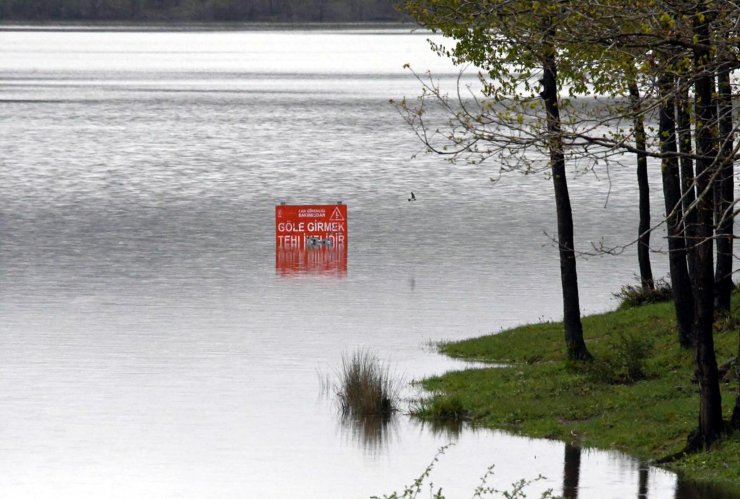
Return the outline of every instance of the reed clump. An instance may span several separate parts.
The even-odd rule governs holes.
[[[343,355],[341,366],[338,376],[337,394],[341,411],[344,416],[361,417],[389,417],[399,409],[400,390],[401,386],[400,381],[392,376],[388,365],[377,358],[375,354],[366,350],[359,350],[349,354]]]

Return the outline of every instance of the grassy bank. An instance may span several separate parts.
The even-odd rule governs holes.
[[[473,369],[450,373],[423,381],[423,385],[435,394],[420,406],[420,417],[430,419],[455,417],[462,413],[474,423],[534,437],[554,438],[590,447],[616,449],[643,458],[656,459],[681,450],[698,419],[698,386],[693,383],[693,352],[678,347],[672,303],[660,303],[587,317],[583,321],[586,342],[597,361],[587,366],[568,363],[564,359],[562,323],[546,323],[523,326],[494,335],[441,345],[441,351],[452,357],[507,364],[504,368]],[[669,466],[690,478],[729,486],[740,491],[740,436],[736,435],[722,442],[716,450],[684,458]],[[718,361],[721,365],[737,353],[739,317],[718,323],[715,338]],[[735,399],[736,380],[722,382],[724,417],[729,419]],[[630,355],[643,359],[633,366],[627,359]]]

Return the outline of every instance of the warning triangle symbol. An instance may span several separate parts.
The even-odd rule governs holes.
[[[341,213],[338,207],[335,207],[335,208],[330,218],[330,220],[335,221],[344,220],[344,218]]]

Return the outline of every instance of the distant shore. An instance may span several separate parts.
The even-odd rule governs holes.
[[[149,31],[258,31],[281,30],[289,31],[334,30],[398,30],[417,31],[421,33],[428,33],[427,29],[419,28],[415,23],[391,22],[229,22],[162,22],[100,21],[0,21],[0,31]]]
[[[693,383],[693,351],[682,350],[678,344],[672,303],[660,303],[584,317],[583,322],[586,341],[596,360],[593,364],[572,364],[565,361],[561,323],[544,323],[524,326],[478,338],[440,345],[441,352],[453,357],[508,366],[458,371],[425,380],[422,385],[434,394],[420,405],[419,417],[439,422],[451,416],[468,419],[475,425],[506,430],[525,436],[558,439],[579,446],[619,450],[643,459],[656,460],[682,450],[698,418],[699,402],[697,385]],[[717,486],[730,491],[728,497],[740,497],[740,435],[736,432],[711,451],[686,456],[665,466],[693,481]],[[739,313],[730,319],[717,324],[715,338],[718,361],[722,364],[737,355]],[[735,401],[738,380],[729,371],[722,385],[724,417],[729,420]],[[642,357],[639,377],[624,360],[631,350],[634,358]],[[739,305],[737,293],[733,310]]]

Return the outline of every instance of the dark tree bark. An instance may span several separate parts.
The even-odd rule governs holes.
[[[693,240],[692,231],[696,222],[696,212],[690,208],[696,200],[691,123],[691,117],[688,79],[681,78],[678,85],[676,102],[677,116],[677,123],[679,142],[681,189],[685,238],[688,242]],[[687,247],[687,255],[689,276],[692,283],[695,278],[693,246],[689,243]]]
[[[634,117],[635,143],[637,149],[642,152],[637,152],[637,175],[639,194],[639,213],[638,236],[638,262],[640,273],[641,284],[644,289],[654,289],[654,282],[650,259],[650,193],[647,169],[646,138],[644,126],[644,119],[641,108],[639,88],[633,79],[628,85],[630,95],[631,109]]]
[[[717,258],[715,274],[715,306],[718,313],[725,315],[729,314],[731,306],[731,298],[733,286],[732,278],[733,256],[733,218],[731,211],[734,200],[733,177],[733,125],[732,92],[730,80],[730,70],[722,68],[717,75],[718,87],[717,99],[721,168],[715,184],[715,219],[717,242]]]
[[[686,245],[683,232],[680,178],[676,146],[674,78],[667,74],[662,76],[659,82],[661,100],[659,130],[662,159],[662,176],[665,205],[669,255],[669,263],[671,283],[675,309],[679,342],[682,347],[688,348],[693,345],[694,303],[686,256]]]
[[[566,177],[564,151],[558,102],[557,69],[554,46],[546,47],[542,61],[543,71],[541,96],[544,102],[547,118],[548,147],[550,156],[550,164],[554,188],[558,234],[558,239],[564,314],[564,334],[568,358],[572,360],[591,360],[592,357],[585,345],[581,320],[577,277],[576,260],[574,248],[574,231],[572,213]],[[547,38],[552,36],[553,27],[551,19],[545,19],[544,24],[544,33]]]
[[[732,411],[732,419],[730,419],[730,425],[734,431],[740,431],[740,332],[737,333],[737,356],[735,359],[735,375],[737,378],[737,392],[735,396],[735,407]]]
[[[740,430],[740,332],[738,335],[739,342],[738,343],[738,355],[736,359],[735,368],[736,376],[738,380],[738,384],[736,397],[735,404],[732,415],[731,420],[731,427],[736,431]]]
[[[694,19],[694,33],[699,43],[693,50],[695,70],[698,74],[695,85],[696,151],[697,221],[695,235],[695,263],[696,267],[695,298],[695,354],[696,372],[700,393],[699,425],[690,442],[690,448],[709,448],[719,438],[723,428],[720,387],[713,338],[714,300],[713,229],[714,202],[712,188],[712,179],[717,170],[716,125],[716,104],[713,99],[714,87],[714,78],[709,66],[711,60],[710,49],[711,43],[705,2],[701,1],[696,7]]]
[[[565,443],[564,465],[563,478],[563,499],[577,499],[579,490],[580,465],[581,461],[581,448]]]

